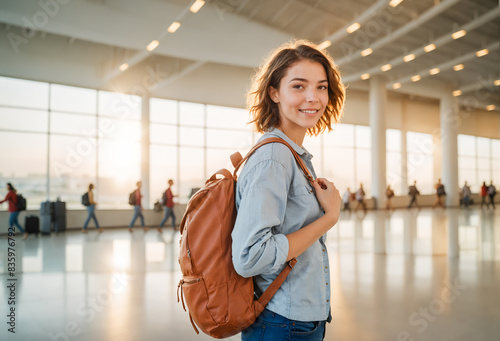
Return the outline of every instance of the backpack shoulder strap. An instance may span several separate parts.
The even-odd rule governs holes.
[[[236,174],[238,170],[241,166],[257,149],[266,144],[273,143],[281,143],[285,145],[289,148],[302,171],[304,175],[312,185],[314,181],[314,179],[306,166],[303,161],[295,150],[286,141],[281,138],[275,137],[271,137],[273,138],[268,138],[258,143],[247,153],[243,159],[242,158],[236,166],[235,164],[235,168],[233,176],[236,180]],[[236,153],[231,156],[234,165],[234,160],[238,160]]]
[[[256,308],[257,315],[261,313],[270,300],[274,295],[285,280],[297,262],[296,258],[292,258],[278,276],[269,286],[257,301]]]

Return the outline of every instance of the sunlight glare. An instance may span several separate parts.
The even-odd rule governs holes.
[[[128,270],[130,266],[131,251],[131,247],[130,240],[114,240],[113,243],[113,260],[112,258],[113,265],[116,270]]]

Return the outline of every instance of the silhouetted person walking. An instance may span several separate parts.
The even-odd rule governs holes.
[[[136,183],[137,189],[134,191],[135,195],[134,215],[129,225],[129,231],[133,233],[133,229],[132,229],[137,218],[139,217],[141,221],[141,225],[144,229],[145,233],[148,229],[145,225],[144,221],[144,217],[142,213],[142,196],[140,188],[141,189],[142,185],[141,181],[140,181]]]
[[[165,214],[162,220],[158,229],[159,232],[161,232],[161,229],[164,225],[170,216],[172,219],[172,228],[175,229],[176,223],[176,218],[174,212],[174,207],[175,205],[173,199],[175,196],[172,191],[171,187],[172,187],[174,183],[172,179],[171,179],[167,181],[169,186],[168,188],[165,192],[164,197],[163,195],[164,200],[163,204],[165,205]]]
[[[95,208],[97,204],[94,200],[93,190],[94,186],[93,184],[89,184],[88,191],[87,194],[88,192],[89,205],[85,207],[87,207],[88,215],[84,223],[82,231],[83,233],[87,233],[87,227],[91,219],[93,219],[97,229],[98,229],[99,233],[103,232],[99,225],[97,218],[95,214]]]
[[[484,204],[486,204],[488,208],[489,206],[490,205],[486,202],[486,198],[488,194],[488,187],[484,181],[480,189],[481,201],[481,207],[482,209]]]
[[[470,187],[467,183],[467,181],[466,180],[464,186],[462,189],[463,201],[465,208],[468,208],[470,203],[470,199],[471,191]]]
[[[417,197],[420,193],[416,186],[416,181],[414,181],[414,184],[409,187],[409,191],[408,193],[411,198],[410,204],[409,204],[408,208],[411,208],[414,203],[416,207],[419,208],[417,201]]]
[[[389,184],[386,190],[386,210],[394,210],[394,208],[392,202],[392,198],[393,198],[395,194],[390,185]]]
[[[490,200],[491,206],[492,204],[493,209],[495,209],[494,198],[496,194],[496,189],[494,185],[493,186],[493,181],[491,181],[489,186],[488,189],[488,193]],[[488,206],[489,208],[489,205]]]
[[[13,187],[11,183],[7,183],[7,188],[8,192],[4,200],[0,201],[0,204],[8,200],[9,221],[9,228],[11,228],[15,225],[23,234],[23,239],[26,239],[28,235],[18,222],[18,217],[20,212],[18,211],[17,202],[17,190]]]
[[[343,210],[348,210],[350,214],[351,210],[350,205],[351,198],[353,195],[353,194],[350,190],[350,188],[346,188],[348,189],[344,192],[342,199],[343,205],[344,205]]]
[[[366,204],[364,201],[365,196],[365,192],[361,183],[360,186],[358,190],[357,190],[355,194],[357,202],[358,203],[354,211],[355,213],[361,205],[365,214],[367,210],[366,205]]]
[[[433,206],[433,208],[437,206],[441,206],[441,207],[445,208],[445,206],[441,199],[443,197],[446,195],[444,186],[441,182],[441,179],[438,179],[438,183],[435,185],[436,193],[436,200]]]

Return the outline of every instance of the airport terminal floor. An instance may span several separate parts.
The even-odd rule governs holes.
[[[326,340],[401,340],[498,341],[500,333],[500,209],[484,209],[474,206],[469,209],[401,209],[394,212],[374,211],[351,213],[343,212],[340,221],[328,235],[332,289],[332,323],[327,325]],[[7,242],[0,243],[0,275],[3,284],[0,288],[1,325],[0,340],[21,340],[25,341],[64,340],[117,340],[124,341],[147,340],[209,340],[208,335],[195,335],[187,314],[177,302],[176,291],[180,276],[177,259],[179,232],[167,228],[160,234],[154,228],[146,232],[137,227],[132,234],[124,227],[104,230],[101,234],[91,228],[87,234],[76,231],[37,237],[31,235],[24,241],[18,236],[15,241],[16,274],[11,278],[7,265]],[[459,238],[459,257],[447,257],[449,229],[455,229]],[[15,298],[15,334],[8,332],[9,326],[5,323],[10,307],[5,300]],[[15,283],[15,290],[9,290],[10,283]],[[239,335],[228,340],[240,340]]]

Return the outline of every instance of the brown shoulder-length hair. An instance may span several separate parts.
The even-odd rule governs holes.
[[[306,131],[310,135],[317,135],[323,132],[325,129],[332,130],[332,124],[338,123],[343,113],[343,108],[345,96],[345,89],[341,79],[340,73],[331,56],[325,51],[319,50],[315,44],[305,40],[298,40],[282,45],[271,53],[253,77],[251,88],[247,95],[247,107],[250,113],[251,119],[250,123],[254,123],[257,132],[263,133],[281,125],[278,104],[273,101],[269,94],[270,87],[279,89],[281,79],[286,75],[288,69],[300,60],[309,60],[320,63],[324,67],[328,83],[328,103],[324,113],[316,125]]]

